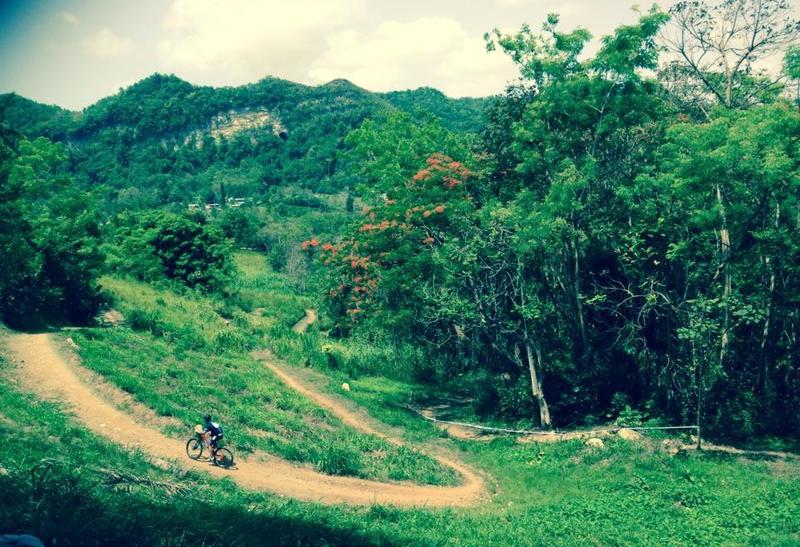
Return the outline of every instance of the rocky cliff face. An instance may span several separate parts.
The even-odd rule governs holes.
[[[277,137],[286,139],[288,133],[278,116],[265,109],[232,110],[216,115],[211,119],[207,128],[195,130],[185,137],[185,143],[190,141],[193,136],[200,143],[201,139],[206,133],[216,140],[223,138],[229,139],[242,132],[254,130],[269,130]]]
[[[242,111],[232,110],[226,113],[215,116],[211,121],[210,133],[213,138],[217,139],[221,136],[228,138],[240,132],[253,129],[271,128],[274,135],[279,137],[286,134],[286,130],[283,126],[279,118],[265,109],[250,111]]]

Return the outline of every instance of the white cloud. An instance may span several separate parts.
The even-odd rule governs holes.
[[[503,6],[512,7],[516,7],[528,4],[537,4],[541,2],[541,0],[496,0],[499,5]]]
[[[130,39],[118,36],[111,30],[106,28],[84,38],[83,43],[84,51],[90,55],[102,59],[112,59],[120,57],[132,51],[133,47],[133,43]]]
[[[328,50],[312,64],[307,77],[313,83],[322,83],[342,76],[369,90],[381,91],[428,86],[435,87],[452,96],[480,96],[502,92],[505,83],[517,76],[517,69],[506,57],[499,53],[487,54],[482,37],[469,35],[459,22],[451,18],[425,17],[409,22],[386,21],[371,32],[346,31],[337,33],[328,39]]]
[[[71,12],[66,11],[62,11],[59,15],[62,20],[67,23],[73,25],[79,23],[79,18]]]
[[[560,2],[558,4],[552,5],[547,6],[543,11],[548,14],[555,13],[562,17],[569,16],[578,15],[582,13],[582,8],[581,10],[577,4]]]
[[[249,82],[271,74],[297,80],[302,77],[306,68],[325,48],[324,35],[358,19],[365,13],[364,0],[328,0],[321,2],[314,0],[231,0],[224,2],[213,0],[174,0],[164,20],[165,37],[159,44],[162,68],[215,84],[229,84]]]

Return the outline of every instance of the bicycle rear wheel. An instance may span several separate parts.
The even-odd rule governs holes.
[[[234,462],[234,458],[232,452],[226,448],[220,448],[215,451],[213,458],[212,458],[215,465],[224,468],[229,468],[233,466]]]
[[[203,442],[196,437],[193,437],[187,441],[186,448],[187,455],[194,460],[198,460],[202,455],[204,447]]]

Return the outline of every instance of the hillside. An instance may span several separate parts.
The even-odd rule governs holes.
[[[124,280],[107,278],[102,280],[127,320],[121,324],[59,333],[24,334],[0,329],[0,432],[12,437],[24,423],[24,436],[0,448],[3,459],[0,488],[11,500],[0,507],[0,524],[13,533],[32,533],[46,542],[87,545],[174,544],[261,545],[266,537],[275,545],[462,545],[795,544],[798,538],[798,463],[795,457],[682,449],[672,454],[674,440],[655,435],[631,441],[614,434],[593,445],[575,438],[560,443],[538,442],[507,436],[487,442],[461,440],[402,408],[409,397],[441,397],[439,389],[413,382],[393,380],[363,369],[358,374],[328,368],[313,349],[322,340],[315,326],[307,334],[293,332],[280,318],[285,304],[260,309],[260,315],[237,310],[227,326],[210,299],[188,297]],[[238,462],[236,469],[224,470],[186,458],[183,446],[201,407],[220,415]],[[425,454],[455,456],[461,470],[476,469],[488,493],[461,499],[469,483],[455,484]],[[234,343],[266,344],[285,357],[284,365],[263,367]],[[278,285],[285,277],[260,265],[258,286]],[[403,448],[385,440],[383,432],[402,433]],[[668,519],[669,526],[652,526],[653,514]],[[347,341],[354,356],[365,353]],[[257,272],[243,269],[237,275],[249,277]],[[350,392],[339,388],[347,380]]]
[[[33,534],[32,545],[243,545],[351,546],[800,545],[800,45],[800,19],[788,2],[719,0],[639,11],[597,42],[588,27],[563,28],[555,13],[513,32],[494,29],[481,40],[451,22],[480,21],[474,7],[420,20],[430,32],[387,18],[375,32],[352,31],[331,12],[292,3],[297,18],[334,19],[327,33],[310,20],[309,34],[331,50],[314,62],[299,54],[315,45],[293,30],[270,32],[266,22],[285,27],[294,16],[237,8],[253,24],[250,74],[288,73],[260,62],[294,63],[299,78],[347,76],[359,82],[437,82],[442,89],[500,89],[489,79],[494,62],[478,62],[466,51],[500,53],[520,70],[500,97],[453,99],[430,87],[374,94],[342,78],[314,87],[272,77],[239,87],[198,86],[172,75],[155,74],[77,112],[10,94],[0,96],[0,436],[0,547],[17,534]],[[220,2],[207,27],[178,21],[190,10],[176,4],[169,17],[203,71],[180,70],[229,82],[224,69],[244,70],[245,55],[227,49],[215,62],[214,46],[245,30]],[[133,70],[135,54],[162,50],[169,40],[152,24],[152,44],[102,31],[95,49],[106,67]],[[76,91],[36,64],[34,94],[68,100],[121,80],[116,75],[101,86],[64,62]],[[786,71],[777,83],[753,62],[780,53]],[[47,15],[81,34],[93,20],[58,10]],[[739,60],[733,38],[714,45],[703,37],[751,34]],[[86,41],[62,49],[92,70]],[[292,52],[252,44],[253,36],[281,40]],[[2,51],[31,71],[21,54],[27,39]]]
[[[236,197],[256,197],[273,185],[298,184],[314,190],[333,191],[354,186],[354,182],[339,160],[344,137],[366,119],[401,110],[417,118],[434,116],[451,131],[478,131],[488,99],[451,99],[432,89],[375,94],[344,80],[335,80],[320,86],[312,87],[270,77],[248,86],[217,88],[193,85],[172,75],[154,74],[110,97],[104,98],[78,113],[11,95],[0,96],[3,125],[29,137],[43,136],[66,143],[72,172],[85,187],[116,196],[142,195],[144,206],[216,200],[220,180],[236,185]]]

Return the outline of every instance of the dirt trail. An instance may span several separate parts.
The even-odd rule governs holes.
[[[305,316],[298,321],[292,328],[294,332],[299,333],[304,333],[310,325],[314,323],[317,319],[317,312],[313,309],[306,309],[305,312]]]
[[[325,394],[320,393],[304,376],[303,372],[278,363],[268,351],[259,351],[252,355],[258,359],[284,383],[299,393],[337,416],[346,424],[356,429],[382,438],[396,445],[402,444],[399,440],[384,433],[371,417],[363,411],[352,409],[350,405]],[[470,471],[451,459],[436,456],[438,460],[464,474]]]
[[[46,398],[54,399],[68,404],[76,417],[95,433],[128,448],[139,448],[152,457],[173,460],[183,467],[209,473],[216,477],[228,477],[244,488],[268,491],[294,498],[330,504],[340,503],[357,504],[383,504],[403,506],[466,506],[475,504],[483,498],[485,489],[482,479],[465,465],[437,457],[443,464],[452,466],[463,475],[463,484],[456,487],[425,486],[408,483],[384,483],[354,478],[328,476],[271,456],[254,461],[240,460],[236,470],[222,470],[206,462],[194,462],[185,457],[185,441],[173,439],[136,421],[132,416],[116,408],[82,380],[76,370],[60,354],[52,337],[47,334],[12,334],[5,341],[16,364],[19,381],[23,387]],[[265,364],[286,383],[337,415],[345,422],[364,431],[380,434],[364,424],[361,418],[338,403],[298,382],[286,370],[268,359]]]

